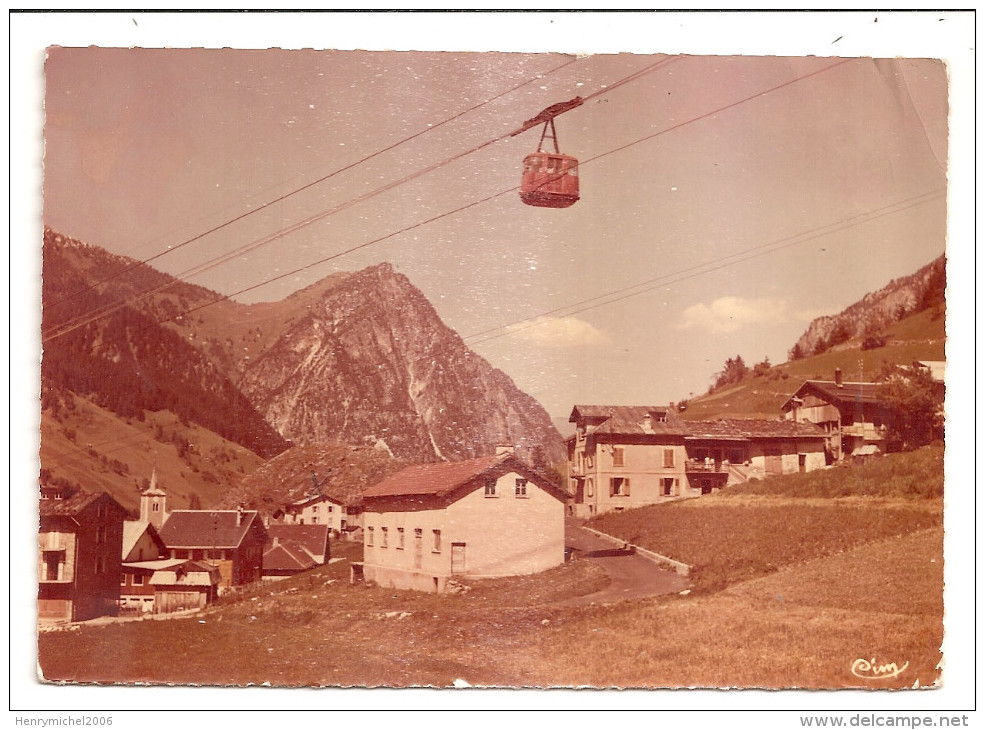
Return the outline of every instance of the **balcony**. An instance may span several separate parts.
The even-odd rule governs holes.
[[[685,464],[685,473],[729,473],[730,463],[726,461],[716,462],[711,462],[695,459],[688,459]]]

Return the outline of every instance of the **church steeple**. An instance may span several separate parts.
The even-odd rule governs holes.
[[[152,473],[149,487],[141,494],[140,511],[140,520],[151,524],[156,528],[160,528],[163,524],[167,517],[166,500],[166,492],[157,486],[156,467]]]

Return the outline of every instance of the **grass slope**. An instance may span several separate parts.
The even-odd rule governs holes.
[[[57,420],[44,411],[41,416],[41,465],[47,481],[59,480],[78,485],[89,491],[106,491],[128,510],[139,510],[139,493],[156,469],[159,485],[167,489],[170,509],[186,508],[196,494],[204,509],[216,505],[226,492],[237,487],[244,476],[254,471],[264,463],[262,457],[197,425],[185,425],[170,412],[147,413],[143,421],[123,419],[83,398],[71,395],[71,405],[62,408]]]

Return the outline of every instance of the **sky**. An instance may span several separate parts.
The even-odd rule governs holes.
[[[661,404],[704,391],[728,356],[779,363],[813,317],[834,312],[946,252],[949,258],[949,386],[973,376],[974,287],[973,174],[973,14],[870,11],[862,13],[622,13],[269,15],[85,14],[14,15],[11,22],[12,146],[11,334],[14,381],[33,385],[14,390],[10,409],[36,424],[41,221],[85,242],[137,259],[245,302],[274,300],[336,271],[352,271],[387,261],[424,292],[446,324],[558,418],[577,404]],[[582,200],[564,211],[524,207],[517,194],[522,156],[537,148],[539,129],[495,141],[544,108],[579,95],[588,101],[556,120],[561,150],[580,159]],[[963,689],[963,645],[950,645],[950,691],[922,696],[922,707],[954,708]],[[949,510],[948,555],[974,555],[972,510]],[[11,452],[38,453],[34,426],[11,431]],[[972,444],[948,423],[948,484],[954,474],[951,457]],[[104,706],[106,700],[66,691],[51,706]],[[949,603],[949,625],[971,625],[973,602]],[[948,400],[949,416],[973,424],[970,399]],[[36,460],[29,459],[11,477],[36,478]],[[758,706],[749,695],[728,697],[732,707]],[[662,697],[662,708],[686,707],[685,697]],[[887,697],[871,696],[866,707],[893,706]],[[565,696],[566,710],[590,700]],[[267,204],[311,183],[304,192]],[[593,697],[593,710],[611,698]]]
[[[944,63],[938,60],[632,53],[558,54],[545,45],[543,53],[84,48],[49,48],[45,69],[44,223],[65,234],[136,259],[244,302],[278,299],[329,274],[389,261],[429,298],[446,324],[558,418],[576,403],[661,404],[704,392],[728,356],[779,363],[814,316],[832,314],[894,278],[914,272],[946,250],[947,81]],[[538,146],[540,128],[475,149],[516,129],[541,109],[579,95],[589,102],[556,119],[560,150],[579,158],[582,199],[564,211],[524,206],[515,192],[522,158]]]

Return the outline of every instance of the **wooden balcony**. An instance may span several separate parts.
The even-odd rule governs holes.
[[[695,459],[688,459],[685,464],[685,473],[729,473],[729,462],[707,462]]]

